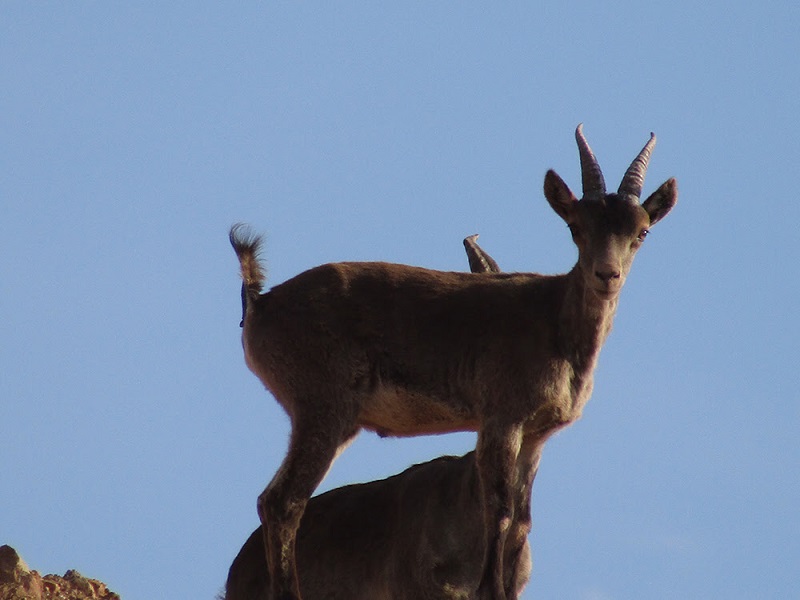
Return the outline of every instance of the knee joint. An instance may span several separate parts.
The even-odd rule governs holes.
[[[292,528],[298,526],[307,502],[306,500],[292,500],[287,498],[273,489],[268,488],[259,496],[257,505],[258,513],[262,523],[277,523],[288,525]]]

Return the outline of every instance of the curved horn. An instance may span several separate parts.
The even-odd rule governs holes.
[[[484,251],[477,243],[478,234],[474,234],[465,238],[463,242],[465,247],[471,272],[476,273],[499,273],[501,270],[498,265],[489,254]]]
[[[582,124],[579,124],[576,129],[576,139],[579,149],[581,165],[583,192],[583,197],[600,197],[604,196],[606,191],[604,179],[599,165],[582,131]]]
[[[623,178],[618,190],[618,195],[630,195],[634,196],[638,199],[641,195],[643,187],[645,175],[651,154],[656,142],[656,138],[655,134],[651,132],[651,137],[639,154],[630,165]]]

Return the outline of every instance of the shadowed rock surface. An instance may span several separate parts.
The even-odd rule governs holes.
[[[312,498],[302,519],[298,534],[298,563],[301,588],[304,600],[476,600],[485,545],[480,491],[474,451],[460,457],[445,456],[414,466],[386,479],[341,487]],[[270,583],[262,532],[259,526],[244,544],[229,571],[225,600],[268,600]],[[507,598],[517,598],[527,583],[531,572],[530,546],[526,536],[519,546],[507,544],[505,557]],[[529,530],[530,514],[518,514],[512,524],[526,523],[525,532]]]
[[[50,574],[42,576],[36,571],[29,568],[14,549],[6,544],[0,547],[0,600],[120,600],[120,596],[107,588],[106,584],[94,579],[87,578],[74,570],[69,570],[62,576]]]

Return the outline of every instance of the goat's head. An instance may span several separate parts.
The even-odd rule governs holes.
[[[543,192],[551,206],[566,222],[579,251],[578,267],[587,288],[604,301],[616,297],[625,281],[635,254],[647,235],[650,227],[666,215],[677,201],[677,184],[674,178],[669,179],[641,204],[639,200],[650,155],[655,144],[655,135],[651,133],[650,139],[627,170],[616,193],[607,194],[601,169],[579,126],[575,132],[580,154],[584,197],[579,201],[562,179],[552,169],[546,173]]]

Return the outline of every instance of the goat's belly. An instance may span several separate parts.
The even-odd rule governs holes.
[[[364,404],[359,416],[359,424],[367,429],[373,430],[381,436],[410,436],[445,433],[460,431],[475,431],[478,427],[477,418],[465,409],[460,410],[437,399],[407,391],[388,388],[383,388],[376,392]]]

